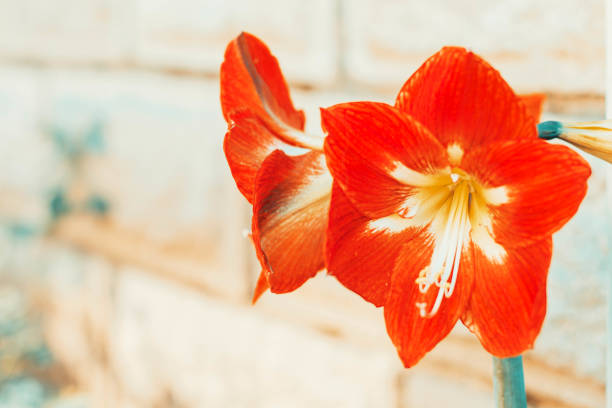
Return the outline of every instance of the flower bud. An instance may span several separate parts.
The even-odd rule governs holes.
[[[580,122],[569,122],[549,121],[538,124],[538,133],[540,138],[547,140],[558,138],[563,140],[590,154],[612,163],[612,120],[602,120],[604,121]]]

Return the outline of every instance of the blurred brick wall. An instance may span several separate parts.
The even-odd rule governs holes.
[[[46,64],[67,64],[118,67],[135,65],[141,68],[164,69],[216,76],[226,43],[243,29],[264,38],[278,56],[289,79],[309,86],[330,87],[348,79],[355,86],[371,86],[395,90],[425,58],[444,45],[461,45],[471,48],[492,62],[518,91],[545,91],[557,94],[604,94],[604,2],[600,0],[531,1],[519,0],[494,2],[475,0],[467,4],[441,0],[414,3],[397,0],[290,0],[234,1],[212,0],[125,0],[58,0],[52,3],[39,0],[10,1],[2,0],[0,4],[0,55],[5,59]]]
[[[399,87],[425,58],[446,44],[466,45],[490,60],[518,92],[540,91],[549,94],[548,115],[587,118],[603,113],[604,71],[604,1],[474,1],[460,4],[451,1],[297,0],[232,1],[212,0],[57,0],[51,3],[39,0],[0,1],[0,141],[0,223],[17,220],[34,225],[46,225],[49,194],[59,184],[75,181],[52,141],[51,129],[58,128],[78,138],[96,120],[103,124],[104,152],[85,159],[80,181],[110,200],[111,212],[103,227],[74,222],[60,238],[85,249],[84,253],[52,244],[43,262],[47,278],[63,288],[49,293],[54,310],[49,331],[58,352],[78,371],[83,362],[70,358],[77,346],[65,342],[66,332],[79,345],[83,359],[90,354],[88,338],[75,336],[88,326],[111,349],[94,364],[106,380],[89,384],[87,370],[79,375],[85,385],[104,396],[110,387],[124,406],[146,406],[154,399],[169,398],[189,407],[233,401],[235,406],[285,407],[292,396],[310,406],[416,407],[443,406],[460,398],[472,406],[490,406],[489,383],[440,368],[452,352],[443,352],[426,368],[403,372],[386,337],[377,311],[343,293],[335,302],[361,317],[349,325],[354,338],[362,325],[375,332],[375,347],[334,337],[345,314],[328,310],[338,288],[334,279],[321,277],[299,305],[292,308],[293,296],[264,298],[260,309],[246,306],[257,268],[247,240],[240,238],[248,223],[248,207],[237,192],[220,151],[225,128],[218,102],[218,70],[226,43],[243,30],[259,35],[272,48],[292,86],[295,105],[306,110],[310,129],[318,132],[317,107],[359,98],[392,102]],[[596,407],[602,392],[605,308],[604,273],[610,268],[604,165],[593,159],[594,173],[586,203],[574,221],[555,238],[556,252],[549,285],[549,316],[532,358],[540,364],[585,381],[563,387],[569,406]],[[202,289],[197,293],[145,274],[154,270],[174,273],[184,283]],[[192,387],[180,372],[219,386]],[[556,406],[549,390],[535,407]],[[488,364],[486,353],[476,349],[477,360]],[[576,237],[591,244],[578,247]],[[153,393],[158,385],[169,393]],[[293,309],[300,318],[282,313]]]

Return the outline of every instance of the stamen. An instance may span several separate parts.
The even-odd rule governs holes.
[[[453,183],[450,187],[455,190],[450,192],[450,196],[439,210],[432,224],[443,224],[443,233],[442,238],[435,246],[430,267],[422,270],[416,281],[421,293],[426,293],[433,284],[438,288],[438,293],[431,309],[427,314],[423,304],[416,304],[422,316],[430,317],[436,314],[444,297],[451,296],[455,288],[463,246],[469,230],[469,203],[472,189],[469,180],[460,180],[462,175],[452,172],[450,176]],[[443,220],[447,222],[440,223]]]
[[[414,281],[422,295],[427,295],[429,290],[434,286],[438,289],[433,302],[415,302],[421,317],[432,317],[438,312],[444,299],[452,296],[456,287],[464,249],[470,240],[481,247],[489,259],[493,258],[497,262],[503,262],[506,253],[502,246],[496,243],[493,236],[489,234],[491,223],[489,207],[506,203],[510,198],[506,186],[492,187],[484,186],[461,169],[457,167],[445,169],[434,175],[430,175],[429,184],[421,186],[405,203],[403,213],[398,214],[407,222],[428,228],[435,238],[435,242],[429,265],[421,270]],[[485,241],[479,234],[484,232],[490,241]]]

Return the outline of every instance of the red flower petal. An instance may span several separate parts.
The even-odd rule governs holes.
[[[387,301],[384,307],[384,312],[388,334],[391,338],[405,367],[413,366],[442,339],[448,335],[463,312],[471,294],[473,279],[472,251],[471,247],[466,248],[463,253],[454,292],[450,297],[444,298],[438,311],[433,317],[421,317],[416,304],[424,301],[430,309],[438,293],[438,288],[434,285],[424,295],[419,291],[419,287],[415,282],[421,270],[430,264],[434,245],[422,234],[404,247],[396,262]]]
[[[270,288],[269,284],[267,280],[265,272],[262,270],[260,274],[253,294],[252,301],[253,306],[263,294],[267,290]]]
[[[363,213],[372,218],[380,218],[402,210],[406,205],[405,200],[414,190],[411,186],[418,185],[426,175],[438,168],[447,166],[446,151],[425,128],[390,105],[370,102],[358,102],[336,105],[330,108],[321,110],[322,127],[328,135],[325,144],[325,150],[330,170],[352,203]]]
[[[288,88],[276,59],[262,41],[247,33],[242,33],[227,46],[220,74],[222,111],[229,128],[224,141],[224,150],[233,176],[241,193],[252,203],[253,197],[253,182],[261,164],[268,154],[278,148],[289,154],[301,154],[307,152],[294,146],[322,149],[323,139],[307,135],[303,132],[304,126],[304,114],[293,107]]]
[[[326,263],[329,275],[333,275],[346,287],[377,306],[382,306],[385,302],[395,261],[403,245],[411,239],[418,230],[413,227],[406,227],[408,221],[398,216],[392,216],[376,220],[370,220],[353,207],[337,183],[334,183],[330,208],[326,247]]]
[[[265,158],[275,150],[280,149],[286,152],[307,152],[308,150],[292,146],[280,140],[275,133],[266,126],[266,122],[248,110],[232,113],[233,122],[225,136],[224,145],[224,151],[233,177],[239,190],[249,202],[253,203],[253,191],[256,174]]]
[[[256,179],[252,222],[253,238],[259,259],[273,293],[281,293],[293,291],[324,267],[324,243],[328,217],[332,180],[326,167],[323,153],[314,151],[297,157],[286,156],[282,151],[275,151],[264,161]]]
[[[532,347],[542,325],[546,312],[546,281],[552,253],[552,239],[548,237],[542,241],[526,247],[507,250],[507,256],[502,265],[491,261],[475,245],[474,258],[474,286],[470,302],[462,319],[465,325],[476,334],[485,349],[495,356],[503,358],[517,355]]]
[[[489,211],[492,216],[492,224],[494,240],[504,246],[516,247],[528,245],[543,239],[560,229],[576,212],[587,190],[587,180],[591,173],[588,163],[580,156],[568,147],[551,144],[537,139],[529,140],[497,143],[468,153],[462,163],[462,168],[487,187],[503,187],[506,198],[504,203],[489,206]]]
[[[546,98],[546,95],[541,93],[534,93],[530,94],[517,95],[520,100],[526,108],[528,114],[537,122],[539,122],[541,115],[543,107],[544,102]]]
[[[535,123],[510,87],[495,69],[474,53],[458,47],[445,47],[426,61],[406,82],[399,93],[396,102],[397,107],[415,118],[431,131],[445,146],[456,143],[465,151],[484,144],[500,140],[532,138],[537,138]]]
[[[277,60],[263,42],[253,35],[244,32],[228,44],[220,71],[221,93],[221,104],[224,117],[229,124],[232,112],[247,108],[255,115],[266,121],[268,126],[273,129],[291,127],[302,131],[304,127],[304,113],[295,109],[290,98],[289,91],[281,71]]]

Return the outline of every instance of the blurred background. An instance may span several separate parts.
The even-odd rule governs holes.
[[[226,126],[219,108],[218,70],[226,44],[244,29],[262,38],[277,56],[290,84],[295,106],[306,110],[310,132],[319,132],[318,107],[353,100],[393,101],[401,85],[423,60],[444,45],[466,45],[489,60],[518,92],[546,92],[545,119],[575,120],[604,118],[604,0],[401,1],[383,0],[20,0],[0,0],[0,408],[169,407],[397,407],[492,407],[490,355],[460,326],[415,368],[404,371],[385,332],[382,313],[322,274],[291,295],[265,295],[255,307],[250,306],[251,292],[259,269],[245,231],[249,226],[249,206],[236,190],[221,149]],[[531,407],[599,407],[604,406],[606,275],[610,270],[610,207],[606,198],[604,163],[590,159],[593,169],[589,192],[577,216],[555,237],[555,253],[549,279],[549,312],[535,349],[525,355],[528,400]]]

